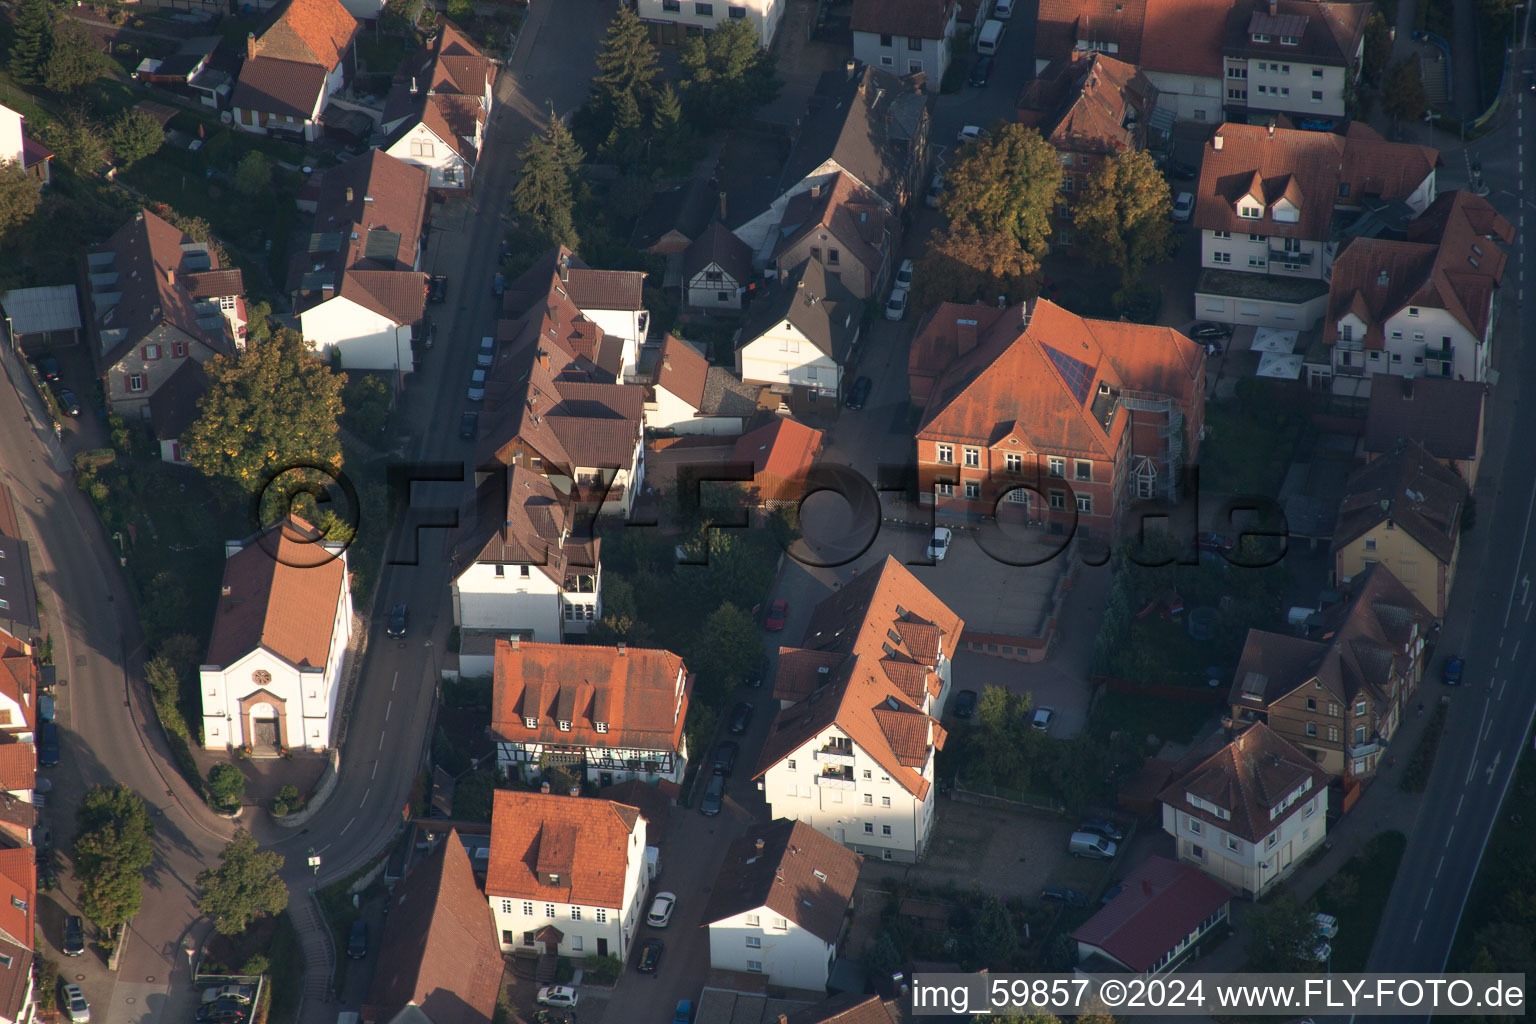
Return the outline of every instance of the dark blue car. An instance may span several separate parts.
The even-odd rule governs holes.
[[[1462,680],[1464,664],[1463,659],[1456,657],[1447,659],[1442,672],[1442,680],[1445,685],[1459,685]]]
[[[46,721],[39,731],[40,741],[38,745],[38,762],[41,766],[50,767],[58,764],[60,759],[60,750],[56,723],[52,721]]]

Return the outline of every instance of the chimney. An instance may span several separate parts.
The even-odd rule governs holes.
[[[509,639],[512,651],[518,651],[520,648],[520,635],[512,635]]]
[[[755,843],[755,848],[759,853],[763,850],[765,846],[765,842],[762,838],[758,838]]]
[[[1143,879],[1142,884],[1143,892],[1148,896],[1152,895],[1152,885],[1149,879]]]
[[[569,257],[562,256],[559,263],[559,279],[563,282],[568,282],[569,278]]]
[[[345,201],[349,204],[354,202],[355,194],[353,188],[349,186],[345,191]]]
[[[322,284],[322,295],[328,297],[333,296],[335,292],[335,285],[333,281],[328,281]]]
[[[418,85],[416,77],[414,75],[411,80],[411,84],[410,91],[412,95],[416,95],[418,92]]]
[[[1267,134],[1269,138],[1273,138],[1277,123],[1275,119],[1271,118],[1267,124]]]
[[[724,222],[727,216],[727,193],[722,190],[718,192],[718,203],[719,219]]]
[[[570,787],[568,795],[572,797],[580,797],[580,786],[574,784]]]
[[[619,656],[627,656],[627,645],[625,641],[619,641],[617,644],[617,652]]]
[[[846,62],[845,67],[848,80],[852,81],[856,77],[858,65],[856,60],[851,59]]]
[[[1389,272],[1384,268],[1379,271],[1378,280],[1378,287],[1386,287],[1390,281]]]
[[[174,287],[176,281],[174,268],[167,268],[166,273],[167,283]]]
[[[961,319],[956,321],[957,331],[957,356],[963,356],[975,348],[977,344],[977,321],[968,319]]]
[[[1224,141],[1222,136],[1219,131],[1213,136],[1212,141],[1213,150],[1218,152],[1222,150]]]
[[[540,792],[543,794],[549,794],[551,791],[550,783],[546,781],[541,782]]]
[[[821,185],[817,184],[813,184],[810,189],[810,194],[813,199],[821,197]]]
[[[1268,8],[1270,16],[1273,17],[1277,16],[1277,0],[1268,0]]]
[[[227,597],[231,596],[232,590],[231,586],[222,586],[221,592],[223,597]]]
[[[256,57],[257,53],[256,38],[254,33],[248,33],[247,38],[247,60],[252,59]]]

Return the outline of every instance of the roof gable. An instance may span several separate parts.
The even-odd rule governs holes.
[[[1148,972],[1230,902],[1231,896],[1225,887],[1193,866],[1154,856],[1138,865],[1123,881],[1120,893],[1071,934],[1075,941],[1101,949],[1136,973]]]
[[[730,845],[723,860],[704,917],[711,925],[763,907],[809,932],[831,946],[838,940],[857,880],[861,856],[804,822],[779,819],[764,827],[753,827]]]
[[[1159,800],[1251,843],[1260,842],[1290,816],[1301,811],[1314,793],[1326,788],[1329,776],[1314,762],[1263,723],[1256,723],[1209,757],[1178,774],[1159,796]],[[1192,803],[1188,796],[1194,795],[1200,802]]]
[[[485,890],[489,897],[522,898],[619,910],[623,902],[625,879],[632,858],[644,858],[643,840],[634,834],[641,815],[636,808],[599,799],[498,789],[494,794],[490,858]],[[552,880],[549,871],[538,872],[542,859],[547,870],[556,859],[562,869],[568,858],[570,867]],[[546,835],[552,849],[543,850]]]
[[[313,64],[328,72],[338,65],[358,32],[358,23],[338,0],[290,0],[266,29],[250,43],[248,57],[268,56],[295,62]]]

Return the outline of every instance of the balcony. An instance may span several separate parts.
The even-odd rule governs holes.
[[[816,779],[818,786],[847,790],[853,790],[855,786],[852,767],[847,766],[827,766]]]
[[[1369,741],[1359,744],[1347,744],[1348,755],[1352,758],[1359,758],[1378,753],[1384,748],[1384,743],[1380,735],[1376,734],[1371,737]]]
[[[1310,266],[1314,259],[1314,254],[1310,252],[1291,251],[1282,249],[1270,249],[1269,254],[1270,263],[1279,263],[1306,266]]]
[[[852,748],[826,746],[815,752],[816,760],[825,764],[852,768],[855,762],[855,756]]]

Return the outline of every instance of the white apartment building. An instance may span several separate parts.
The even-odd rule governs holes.
[[[925,76],[925,89],[936,94],[950,65],[959,18],[957,0],[855,0],[851,21],[854,59],[861,63],[903,76],[921,73]]]
[[[1333,121],[1346,117],[1347,98],[1359,78],[1366,20],[1373,6],[1368,3],[1317,3],[1312,0],[1236,0],[1228,14],[1222,52],[1227,111],[1232,119],[1249,119],[1271,113],[1285,113],[1294,119]]]
[[[429,188],[461,195],[469,189],[482,147],[486,123],[493,107],[496,67],[459,27],[442,20],[431,46],[418,57],[418,62],[399,74],[385,106],[382,128],[388,135],[383,147],[390,155],[428,171]]]
[[[800,648],[786,660],[782,651],[774,698],[792,702],[778,713],[758,763],[757,776],[774,817],[800,820],[859,853],[889,861],[915,862],[922,857],[930,837],[934,806],[934,757],[947,735],[939,720],[950,690],[950,662],[964,624],[895,560],[889,557],[883,565],[849,584],[817,607]]]
[[[249,538],[226,543],[226,565],[206,661],[200,668],[204,746],[208,749],[248,746],[259,752],[293,749],[327,750],[353,621],[345,545],[325,542],[318,530],[295,516]]]
[[[635,807],[572,795],[499,790],[494,795],[490,854],[485,889],[503,954],[523,950],[578,959],[595,954],[627,960],[646,900],[646,822]]]
[[[764,827],[755,826],[729,847],[713,887],[704,918],[710,931],[710,968],[763,974],[773,986],[824,991],[848,916],[862,858],[803,822],[778,820]]]
[[[1161,794],[1163,830],[1175,838],[1178,859],[1196,866],[1218,880],[1253,897],[1261,896],[1305,859],[1324,840],[1327,824],[1328,773],[1263,723],[1257,723],[1202,761],[1194,754],[1184,762],[1194,766],[1180,771]]]
[[[728,20],[746,20],[756,31],[764,49],[770,47],[790,0],[637,0],[636,9],[641,20],[649,26],[653,40],[663,44],[675,44],[690,35],[716,28]]]
[[[755,301],[747,322],[742,329],[737,351],[738,373],[744,382],[779,387],[809,405],[819,402],[835,403],[841,390],[844,367],[853,360],[862,325],[862,305],[835,275],[828,274],[819,260],[809,259]]]

